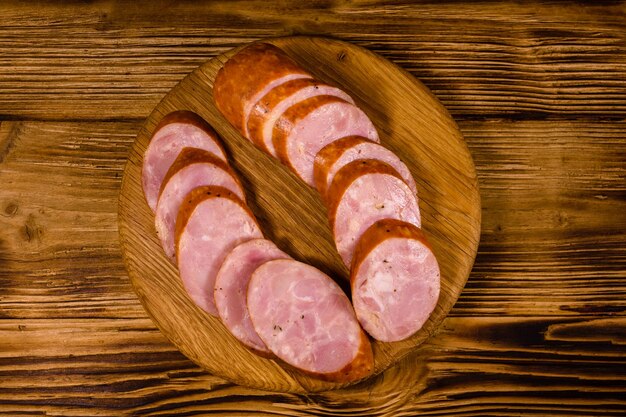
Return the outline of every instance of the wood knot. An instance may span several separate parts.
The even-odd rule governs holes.
[[[342,61],[346,58],[347,55],[345,51],[341,50],[337,55],[337,61],[341,62]]]
[[[29,242],[35,241],[40,242],[43,234],[43,229],[36,223],[34,215],[30,214],[21,230],[23,239]]]
[[[11,217],[15,216],[16,213],[17,215],[18,208],[19,208],[17,204],[13,202],[12,202],[8,204],[7,204],[4,210],[4,213],[5,217]]]

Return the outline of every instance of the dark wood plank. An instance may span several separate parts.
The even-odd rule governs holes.
[[[483,208],[482,242],[474,270],[460,299],[438,334],[417,352],[372,381],[346,390],[307,396],[277,394],[240,388],[203,372],[184,357],[157,331],[137,301],[122,265],[117,238],[117,195],[126,154],[141,124],[130,122],[91,123],[4,122],[0,124],[0,321],[0,415],[200,415],[211,413],[218,415],[298,415],[623,415],[626,411],[626,362],[626,240],[625,121],[554,120],[543,121],[469,120],[459,122],[478,168]]]
[[[59,320],[55,323],[48,321],[27,320],[21,329],[0,321],[0,331],[16,345],[0,358],[2,385],[0,392],[0,412],[28,411],[34,413],[95,415],[134,412],[143,415],[190,415],[212,412],[224,415],[261,410],[268,414],[303,415],[307,414],[378,415],[482,415],[486,414],[561,415],[569,414],[618,415],[626,406],[622,393],[626,387],[626,362],[623,351],[626,340],[626,317],[607,319],[533,318],[504,318],[449,318],[439,333],[416,353],[374,380],[348,389],[312,395],[280,394],[238,387],[202,372],[171,347],[146,319],[118,320]],[[50,338],[59,342],[52,346]]]
[[[626,116],[626,10],[623,2],[591,2],[555,3],[547,1],[519,2],[480,2],[332,1],[305,2],[298,6],[256,0],[231,2],[117,2],[111,1],[65,4],[42,2],[3,2],[0,6],[0,119],[73,119],[114,120],[122,118],[144,118],[171,88],[195,67],[230,48],[259,38],[297,34],[313,34],[340,38],[371,49],[405,68],[425,83],[455,116],[527,118],[541,118],[556,114],[577,117],[587,115],[621,118]]]

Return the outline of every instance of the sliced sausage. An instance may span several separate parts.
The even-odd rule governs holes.
[[[324,199],[326,193],[337,171],[352,161],[366,159],[375,159],[386,163],[396,170],[407,184],[413,193],[417,194],[417,188],[412,175],[408,168],[400,159],[397,155],[383,146],[361,137],[355,136],[350,136],[332,142],[319,151],[314,160],[314,179],[316,187]]]
[[[276,259],[290,259],[289,255],[278,249],[273,242],[265,239],[253,239],[240,244],[230,251],[224,260],[217,275],[215,283],[215,303],[222,322],[237,339],[257,353],[266,354],[270,353],[268,349],[255,331],[251,321],[247,306],[246,299],[248,285],[251,275],[259,266],[268,261]]]
[[[277,156],[272,140],[272,134],[274,125],[277,119],[289,108],[299,102],[314,96],[321,95],[336,96],[350,103],[354,104],[353,100],[347,93],[336,87],[330,86],[313,79],[297,79],[285,83],[273,89],[255,104],[248,119],[248,132],[250,140],[266,152],[273,156]]]
[[[336,283],[325,274],[313,267],[294,260],[281,260],[267,261],[253,272],[248,288],[247,303],[253,325],[257,333],[269,349],[279,358],[288,364],[308,374],[327,380],[342,382],[357,380],[370,374],[373,368],[373,357],[370,342],[361,330],[349,300]]]
[[[175,111],[165,116],[157,126],[153,134],[150,142],[145,152],[142,170],[142,180],[144,193],[149,206],[154,213],[157,204],[159,192],[165,176],[172,164],[184,147],[200,148],[212,153],[221,160],[226,161],[226,157],[217,135],[204,119],[191,111]]]
[[[296,104],[285,111],[278,119],[274,125],[273,134],[273,142],[279,159],[288,166],[309,185],[314,186],[313,175],[313,164],[316,154],[326,145],[342,137],[356,135],[368,138],[375,142],[379,141],[378,134],[374,126],[366,114],[356,106],[337,97],[325,95],[311,97]]]
[[[175,253],[174,234],[177,215],[184,198],[190,191],[199,186],[210,185],[222,186],[232,191],[241,199],[245,199],[244,192],[236,176],[227,164],[210,153],[203,150],[192,148],[185,148],[173,164],[164,179],[155,215],[155,227],[166,255],[173,261],[175,260]]]
[[[420,227],[420,214],[416,196],[397,172],[389,164],[376,160],[367,159],[354,161],[346,165],[336,173],[328,193],[328,208],[329,220],[338,252],[346,266],[350,267],[355,247],[361,236],[374,222],[385,218],[393,218],[409,222]]]
[[[253,105],[273,88],[290,80],[302,78],[311,78],[311,75],[295,63],[280,49],[273,45],[265,43],[256,43],[244,48],[228,60],[218,72],[213,87],[213,97],[218,109],[234,127],[238,129],[245,137],[249,137],[247,130],[247,120]]]
[[[393,342],[408,338],[421,328],[436,306],[440,290],[440,272],[437,260],[422,231],[412,224],[393,219],[385,219],[375,223],[364,233],[356,247],[351,274],[352,300],[358,319],[365,330],[375,339],[386,342]]]
[[[177,217],[175,237],[177,262],[180,276],[186,291],[195,304],[211,315],[218,316],[215,304],[214,291],[216,276],[225,257],[237,245],[248,240],[263,237],[260,229],[253,215],[239,197],[228,189],[217,186],[205,186],[194,189],[185,196]]]

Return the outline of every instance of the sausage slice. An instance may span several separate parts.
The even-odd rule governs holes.
[[[215,283],[215,301],[218,313],[223,323],[236,338],[246,346],[259,353],[267,355],[269,351],[254,329],[247,307],[246,299],[248,284],[252,274],[259,266],[268,261],[276,259],[290,259],[288,255],[276,247],[272,241],[264,239],[253,239],[240,244],[230,251],[224,260],[217,275]]]
[[[150,142],[145,152],[142,170],[142,181],[144,193],[149,206],[154,213],[157,204],[159,192],[166,174],[173,163],[183,148],[187,147],[200,148],[212,153],[221,160],[226,161],[226,157],[217,135],[204,119],[191,111],[175,111],[165,116],[156,127]]]
[[[187,194],[196,187],[207,185],[223,186],[233,192],[241,199],[245,198],[243,190],[236,176],[227,164],[210,153],[201,149],[185,148],[173,164],[164,179],[155,215],[155,227],[166,255],[173,261],[175,260],[175,241],[174,236],[176,220],[180,206]]]
[[[351,273],[352,300],[358,318],[363,328],[374,338],[381,341],[392,342],[408,338],[421,328],[436,306],[440,290],[440,272],[437,260],[422,231],[412,224],[393,219],[385,219],[375,223],[364,233],[356,247]]]
[[[249,117],[248,122],[248,127],[249,139],[263,150],[273,156],[277,156],[272,140],[272,134],[274,125],[277,119],[289,108],[299,102],[314,96],[321,95],[333,96],[338,97],[350,103],[354,104],[353,99],[346,93],[340,89],[320,82],[312,79],[297,79],[285,83],[273,89],[255,104]]]
[[[280,116],[274,125],[273,132],[273,142],[279,159],[290,168],[310,186],[314,186],[313,173],[313,164],[315,156],[323,147],[332,142],[343,137],[356,135],[368,138],[375,142],[379,141],[378,134],[374,126],[366,114],[356,106],[337,97],[325,95],[311,97],[296,104],[291,107]]]
[[[265,43],[256,43],[244,48],[228,60],[218,72],[213,87],[213,94],[214,100],[219,110],[233,126],[239,130],[245,137],[249,137],[247,130],[247,119],[254,105],[273,88],[288,81],[301,78],[311,78],[311,75],[295,63],[280,49],[273,45]]]
[[[377,221],[386,218],[393,218],[409,222],[420,227],[420,213],[416,197],[400,175],[388,164],[377,160],[367,159],[354,161],[344,166],[336,173],[328,193],[328,210],[329,220],[338,252],[346,266],[350,267],[355,246],[364,232]]]
[[[400,159],[397,155],[383,146],[368,139],[357,136],[349,136],[330,143],[320,150],[316,156],[314,162],[314,176],[315,186],[323,198],[326,198],[326,193],[335,175],[342,167],[355,160],[370,159],[378,160],[386,163],[396,170],[407,184],[413,193],[417,194],[417,188],[412,175],[408,168]]]
[[[185,196],[177,216],[175,237],[177,262],[180,276],[186,291],[195,304],[211,315],[218,316],[215,304],[214,293],[215,282],[219,269],[228,253],[237,245],[248,240],[263,237],[260,229],[252,213],[239,197],[228,189],[217,186],[205,186],[194,189]]]
[[[253,272],[248,288],[247,303],[253,325],[257,333],[271,351],[279,358],[288,364],[306,373],[325,380],[344,382],[360,379],[370,374],[373,368],[373,356],[370,343],[360,327],[348,298],[331,278],[315,268],[294,260],[281,259],[266,262]]]

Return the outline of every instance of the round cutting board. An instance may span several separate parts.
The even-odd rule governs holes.
[[[318,195],[279,163],[256,148],[236,131],[220,114],[213,103],[212,88],[214,78],[225,61],[235,53],[236,48],[207,62],[183,79],[157,106],[144,124],[131,150],[124,174],[119,202],[119,225],[121,245],[127,270],[139,298],[158,327],[186,356],[210,372],[241,385],[274,391],[313,392],[338,388],[347,385],[321,381],[304,375],[276,361],[254,355],[240,345],[215,317],[211,317],[195,306],[185,293],[174,266],[169,262],[161,249],[154,227],[154,217],[143,196],[141,178],[143,155],[155,127],[162,117],[174,110],[190,110],[199,114],[211,124],[222,138],[231,164],[238,173],[245,187],[249,206],[257,217],[265,235],[293,257],[320,268],[348,289],[348,273],[334,247],[324,207]],[[393,343],[373,342],[376,375],[412,351],[436,330],[456,301],[467,279],[475,258],[480,232],[480,203],[475,168],[465,143],[456,125],[439,101],[418,81],[405,71],[383,58],[363,48],[342,41],[311,37],[289,37],[267,40],[281,48],[298,63],[323,81],[341,86],[371,118],[378,130],[383,144],[399,155],[411,170],[417,182],[424,231],[430,240],[441,267],[441,294],[436,309],[420,331],[405,341]]]

